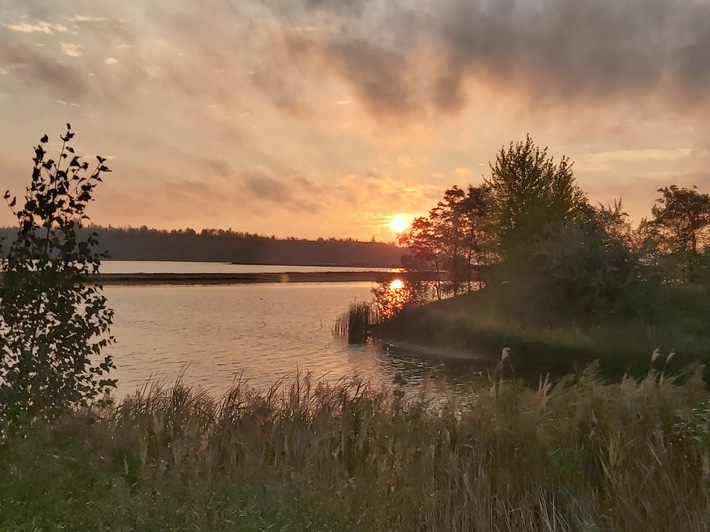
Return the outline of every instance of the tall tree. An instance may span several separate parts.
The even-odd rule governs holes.
[[[474,272],[480,269],[490,255],[487,223],[489,188],[485,185],[475,187],[469,186],[467,191],[455,185],[445,191],[443,198],[429,213],[428,218],[421,217],[416,219],[409,230],[400,237],[399,242],[409,247],[409,254],[403,258],[403,264],[409,271],[435,271],[437,276],[436,287],[436,296],[440,299],[444,293],[458,294],[466,290],[471,290],[474,278]]]
[[[414,219],[409,229],[401,234],[398,239],[399,244],[409,247],[409,254],[402,258],[403,267],[408,271],[417,272],[435,272],[436,279],[434,283],[436,299],[442,299],[442,253],[441,240],[432,221],[428,218],[420,217]],[[413,288],[414,292],[423,298],[425,297],[425,284]]]
[[[502,257],[510,264],[520,266],[526,254],[526,248],[533,239],[543,237],[551,229],[563,227],[584,219],[589,213],[589,205],[583,193],[576,184],[568,157],[563,157],[558,164],[547,154],[547,148],[536,147],[529,134],[525,142],[511,143],[507,149],[503,147],[497,155],[495,163],[490,165],[492,174],[488,183],[491,188],[495,221]]]
[[[429,218],[432,223],[442,251],[442,258],[443,266],[447,274],[448,281],[447,286],[454,295],[458,295],[465,271],[463,250],[465,246],[464,234],[465,228],[465,213],[463,208],[466,195],[465,191],[455,185],[445,191],[443,199],[429,212]]]
[[[462,207],[465,223],[463,234],[465,241],[466,265],[467,269],[466,274],[467,289],[471,292],[474,279],[481,283],[483,269],[489,266],[494,259],[493,246],[493,240],[491,232],[490,214],[491,191],[489,185],[484,184],[473,187],[469,185]]]
[[[658,189],[661,194],[652,209],[653,218],[652,223],[661,230],[666,251],[677,256],[681,266],[682,280],[691,282],[695,281],[695,270],[694,266],[701,250],[707,243],[708,236],[707,231],[710,226],[710,195],[697,192],[696,187],[692,189],[680,188],[675,185]]]

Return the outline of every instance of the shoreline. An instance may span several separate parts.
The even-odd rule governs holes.
[[[285,283],[321,283],[344,282],[390,282],[396,279],[407,281],[414,281],[427,279],[430,274],[424,272],[407,273],[372,271],[338,272],[286,272],[277,273],[139,273],[120,273],[100,274],[89,277],[91,281],[104,285],[152,285],[165,284],[169,285],[222,284],[243,284],[266,283],[274,284]]]
[[[469,350],[440,347],[409,342],[408,341],[392,340],[380,338],[372,338],[373,343],[386,352],[396,355],[416,356],[421,358],[445,360],[457,360],[487,364],[495,363],[495,359],[489,356]]]

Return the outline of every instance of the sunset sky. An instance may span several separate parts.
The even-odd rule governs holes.
[[[634,221],[649,215],[658,188],[674,183],[710,191],[710,0],[171,0],[167,1],[85,0],[0,0],[0,186],[20,195],[29,180],[33,147],[45,132],[56,142],[66,122],[72,123],[78,153],[107,156],[113,172],[99,190],[89,213],[94,223],[165,228],[216,228],[310,238],[321,236],[394,239],[389,223],[395,215],[413,216],[426,213],[450,185],[480,184],[501,145],[530,136],[554,156],[569,155],[579,184],[592,201],[608,203],[621,196]],[[7,209],[0,209],[0,226],[14,223]]]

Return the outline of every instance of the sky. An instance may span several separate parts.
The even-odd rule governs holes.
[[[619,197],[634,222],[648,215],[661,187],[673,184],[710,191],[710,0],[99,0],[0,0],[0,187],[20,196],[29,181],[34,147],[46,132],[55,151],[67,121],[73,125],[77,154],[106,156],[112,172],[99,187],[88,213],[94,224],[175,229],[225,228],[268,235],[394,240],[389,223],[395,215],[425,215],[452,185],[478,184],[491,175],[489,164],[501,148],[530,136],[556,158],[570,157],[577,182],[592,202],[611,203]],[[8,209],[0,208],[0,226],[15,223]]]

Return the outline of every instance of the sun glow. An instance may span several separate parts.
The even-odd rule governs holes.
[[[400,233],[406,230],[409,226],[409,222],[401,215],[398,215],[393,217],[390,223],[390,228],[396,233]]]
[[[398,290],[404,287],[404,283],[401,279],[396,279],[390,282],[390,289],[394,290]]]

